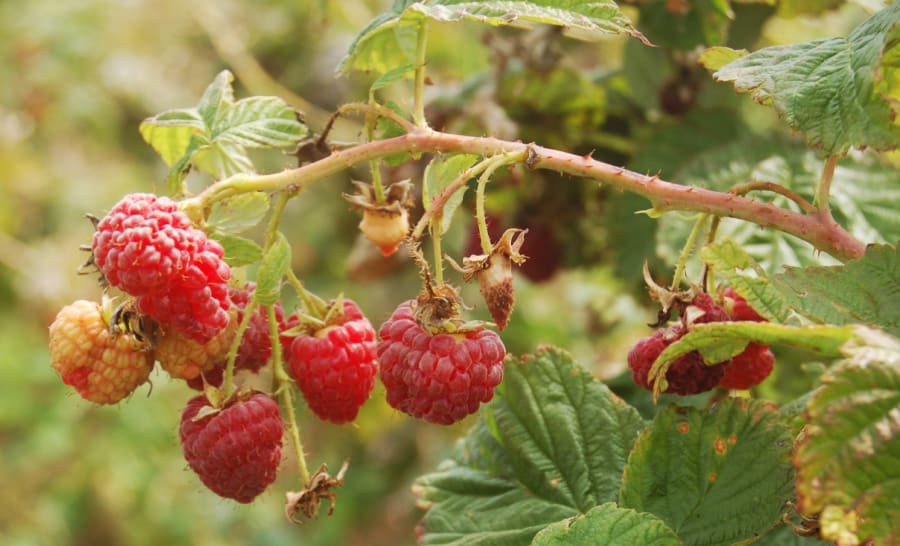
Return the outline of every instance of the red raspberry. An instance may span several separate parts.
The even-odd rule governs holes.
[[[283,423],[278,405],[269,397],[261,393],[254,393],[244,400],[237,399],[219,411],[202,414],[213,409],[204,395],[196,396],[189,401],[182,414],[180,429],[180,439],[184,456],[190,466],[210,490],[223,497],[230,498],[242,503],[249,503],[260,494],[275,480],[282,450]]]
[[[766,346],[754,343],[750,343],[745,350],[726,364],[721,366],[724,370],[724,374],[719,382],[719,386],[730,389],[746,389],[759,384],[770,375],[774,367],[774,356],[770,349]]]
[[[375,331],[354,302],[344,299],[343,304],[344,313],[339,323],[330,325],[317,331],[312,335],[302,335],[294,338],[286,355],[291,375],[295,379],[311,410],[321,419],[337,424],[353,421],[374,387],[374,379],[377,369]]]
[[[408,301],[401,304],[381,327],[379,333],[382,341],[378,343],[377,350],[381,368],[380,377],[387,390],[387,401],[391,406],[412,416],[439,424],[451,424],[477,411],[480,404],[489,401],[502,378],[505,347],[496,332],[483,329],[456,334],[430,334],[416,322],[413,309],[414,301]]]
[[[747,303],[746,299],[738,294],[731,287],[727,287],[723,294],[731,319],[737,321],[745,321],[766,322],[766,319],[757,312]]]
[[[192,227],[189,219],[172,200],[150,194],[133,194],[124,197],[98,224],[93,243],[93,260],[109,283],[137,297],[136,308],[141,313],[201,344],[206,343],[228,324],[227,282],[231,270],[223,260],[223,249],[219,244],[208,239],[203,232]]]
[[[79,300],[59,311],[49,330],[49,345],[51,365],[60,375],[64,383],[75,388],[84,399],[101,404],[114,404],[125,398],[148,379],[153,366],[153,356],[146,346],[128,334],[122,333],[112,336],[107,322],[103,315],[101,306],[95,302]]]
[[[712,298],[708,293],[700,292],[695,295],[690,305],[686,311],[686,319],[685,323],[695,324],[728,321],[730,318],[725,310],[714,302]],[[693,308],[699,309],[699,312],[694,312]]]
[[[718,384],[724,373],[723,365],[707,366],[698,351],[692,351],[674,361],[667,370],[666,377],[668,388],[663,392],[684,395],[696,394],[710,390]],[[649,390],[648,374],[654,362],[664,349],[682,337],[687,332],[680,324],[669,328],[660,328],[651,336],[641,339],[628,353],[628,364],[636,384]]]

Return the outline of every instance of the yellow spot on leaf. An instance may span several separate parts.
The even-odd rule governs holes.
[[[715,451],[719,454],[723,456],[726,451],[727,447],[725,440],[721,438],[715,438],[714,446]]]

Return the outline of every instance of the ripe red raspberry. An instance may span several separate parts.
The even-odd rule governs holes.
[[[747,389],[759,384],[770,375],[774,367],[774,356],[770,349],[766,346],[754,343],[750,343],[744,351],[733,358],[726,364],[721,366],[724,370],[724,374],[719,382],[719,386],[730,389]]]
[[[204,395],[196,396],[189,401],[182,414],[180,429],[180,439],[184,456],[190,466],[210,490],[223,497],[230,498],[242,503],[249,503],[260,494],[275,480],[282,450],[283,423],[278,405],[269,397],[261,393],[254,393],[243,399],[238,398],[217,412],[205,413],[213,409]]]
[[[766,322],[766,319],[748,304],[745,298],[736,293],[730,286],[724,290],[723,295],[725,299],[727,309],[732,320],[739,321],[745,321]]]
[[[49,344],[51,365],[59,374],[64,383],[75,388],[82,397],[89,401],[101,404],[113,404],[121,401],[147,380],[153,366],[153,356],[146,346],[129,334],[122,333],[112,336],[99,303],[79,300],[59,311],[49,330]]]
[[[201,344],[207,342],[228,324],[227,282],[231,270],[223,260],[223,249],[219,244],[208,239],[203,232],[192,227],[189,219],[172,200],[150,194],[126,195],[98,224],[92,247],[94,262],[110,284],[137,297],[136,307],[139,312]]]
[[[377,369],[375,331],[354,302],[344,299],[343,304],[343,315],[339,323],[330,325],[310,335],[301,335],[294,338],[286,355],[290,372],[304,396],[311,410],[321,419],[337,424],[353,421],[374,387],[374,379]]]
[[[669,387],[663,392],[684,395],[696,394],[710,390],[718,384],[724,373],[722,365],[707,366],[699,352],[693,351],[674,361],[670,366],[665,377]],[[627,360],[636,384],[646,389],[652,389],[647,378],[653,363],[664,349],[682,337],[687,332],[680,324],[669,328],[660,328],[651,336],[642,339],[629,351]]]
[[[707,293],[701,292],[696,294],[685,312],[685,324],[694,324],[729,321],[730,318],[725,310],[713,301],[712,297]]]
[[[489,401],[502,378],[505,347],[497,334],[491,330],[480,329],[458,334],[430,334],[416,322],[413,309],[414,301],[408,301],[401,304],[380,329],[377,350],[381,368],[380,377],[387,390],[387,401],[391,406],[412,416],[439,424],[451,424],[477,411],[480,404]]]
[[[256,307],[241,340],[235,364],[235,369],[246,369],[255,373],[267,363],[272,353],[272,348],[267,315],[264,307],[260,305]],[[244,311],[255,289],[255,283],[248,283],[245,289],[228,288],[232,304],[238,309],[238,322],[243,321]],[[275,310],[276,318],[280,326],[284,323],[284,314],[280,303],[275,303]]]

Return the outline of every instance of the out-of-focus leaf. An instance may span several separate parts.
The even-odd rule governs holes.
[[[653,43],[684,51],[692,50],[698,46],[716,46],[724,43],[732,19],[734,15],[727,0],[685,0],[678,2],[657,0],[640,4],[640,28]]]
[[[821,39],[790,45],[764,48],[734,61],[715,72],[714,76],[718,81],[733,82],[737,91],[750,93],[757,102],[773,106],[792,128],[803,133],[809,144],[823,148],[827,154],[842,153],[853,147],[868,147],[878,149],[894,149],[900,142],[900,125],[894,123],[891,106],[885,96],[894,96],[898,89],[885,89],[898,83],[897,70],[890,62],[887,67],[882,64],[882,57],[895,58],[900,47],[900,41],[892,39],[892,29],[900,19],[900,4],[894,3],[871,17],[845,37]]]
[[[241,233],[257,225],[265,215],[268,210],[270,203],[269,196],[262,192],[253,192],[239,195],[214,204],[207,220],[207,225],[217,233],[233,235]]]
[[[290,265],[291,248],[285,236],[279,232],[275,241],[265,253],[257,273],[255,299],[264,305],[274,305],[280,298],[283,279]]]
[[[712,147],[686,164],[673,178],[676,182],[725,191],[748,181],[768,181],[783,186],[811,202],[824,162],[816,153],[794,143],[772,139],[749,138],[739,140],[721,147]],[[900,201],[900,180],[894,168],[881,165],[867,156],[859,158],[851,157],[839,161],[832,186],[831,205],[835,219],[860,240],[868,242],[891,242],[900,240],[900,217],[891,205]],[[838,262],[820,254],[809,243],[773,229],[763,229],[752,223],[734,219],[722,219],[717,232],[719,236],[733,239],[769,273],[779,272],[784,265],[830,265]],[[691,219],[676,213],[663,215],[657,233],[658,252],[667,262],[674,263],[693,225]],[[749,197],[798,211],[799,207],[785,197],[767,192],[755,191]]]
[[[566,519],[549,526],[535,536],[531,546],[615,546],[625,544],[648,546],[678,546],[682,544],[675,533],[658,518],[651,514],[618,507],[615,503],[609,502],[593,508],[585,514]]]
[[[406,78],[415,71],[415,64],[409,63],[390,70],[378,78],[370,87],[370,94],[387,86],[396,81]]]
[[[578,0],[490,0],[475,2],[468,0],[428,0],[417,2],[410,0],[395,0],[392,7],[372,20],[357,36],[339,67],[340,72],[347,73],[353,69],[385,73],[394,68],[414,61],[419,26],[426,20],[445,22],[472,20],[495,26],[533,24],[547,24],[561,26],[579,38],[592,39],[611,34],[627,34],[643,39],[613,1],[601,0],[586,2]]]
[[[626,466],[619,505],[654,514],[662,519],[686,544],[729,545],[761,533],[776,523],[793,491],[793,470],[791,464],[792,440],[787,428],[781,424],[775,406],[759,400],[727,398],[706,411],[671,406],[658,414],[648,429],[641,434]]]
[[[830,10],[835,9],[844,4],[847,0],[782,0],[778,2],[778,15],[785,17],[794,17],[804,15],[818,15]]]
[[[423,203],[425,208],[448,187],[457,178],[477,161],[478,157],[473,155],[460,154],[448,157],[437,156],[429,163],[424,172],[423,193]],[[441,234],[445,233],[449,228],[454,213],[461,203],[464,194],[467,188],[464,183],[445,203],[441,217]]]
[[[206,135],[206,128],[196,109],[181,109],[167,111],[145,120],[139,125],[139,131],[142,137],[161,157],[167,164],[171,166],[185,155],[194,135]]]
[[[481,544],[528,545],[538,531],[549,525],[617,498],[625,462],[634,440],[644,424],[637,411],[613,394],[561,350],[545,347],[532,356],[507,360],[504,380],[498,388],[495,399],[484,410],[482,417],[466,438],[457,456],[441,465],[437,472],[420,477],[413,488],[427,510],[422,525],[422,543],[427,545],[460,544]]]
[[[860,329],[859,337],[845,349],[849,358],[823,375],[823,386],[808,405],[809,424],[798,446],[796,460],[799,509],[806,514],[820,514],[821,531],[824,538],[843,544],[861,544],[869,540],[876,546],[895,544],[900,532],[900,520],[897,516],[900,503],[900,367],[900,343],[898,339],[873,330]]]
[[[748,50],[736,50],[725,47],[712,47],[705,50],[700,56],[698,62],[708,70],[715,71],[732,62],[748,54]]]

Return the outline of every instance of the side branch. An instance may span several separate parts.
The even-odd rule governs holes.
[[[361,162],[399,153],[466,153],[488,157],[500,154],[522,154],[528,167],[547,169],[571,175],[597,180],[620,190],[632,192],[647,198],[656,212],[675,211],[695,211],[722,217],[733,217],[776,229],[795,236],[843,261],[861,257],[866,246],[833,221],[825,221],[818,215],[792,211],[732,193],[714,191],[699,187],[685,186],[665,181],[654,175],[648,176],[587,157],[535,145],[501,140],[490,137],[474,137],[441,132],[424,128],[395,138],[373,141],[333,153],[327,157],[295,169],[267,175],[239,174],[214,184],[188,202],[187,207],[205,208],[217,200],[243,193],[258,191],[278,191],[290,186],[299,188],[339,172]]]

